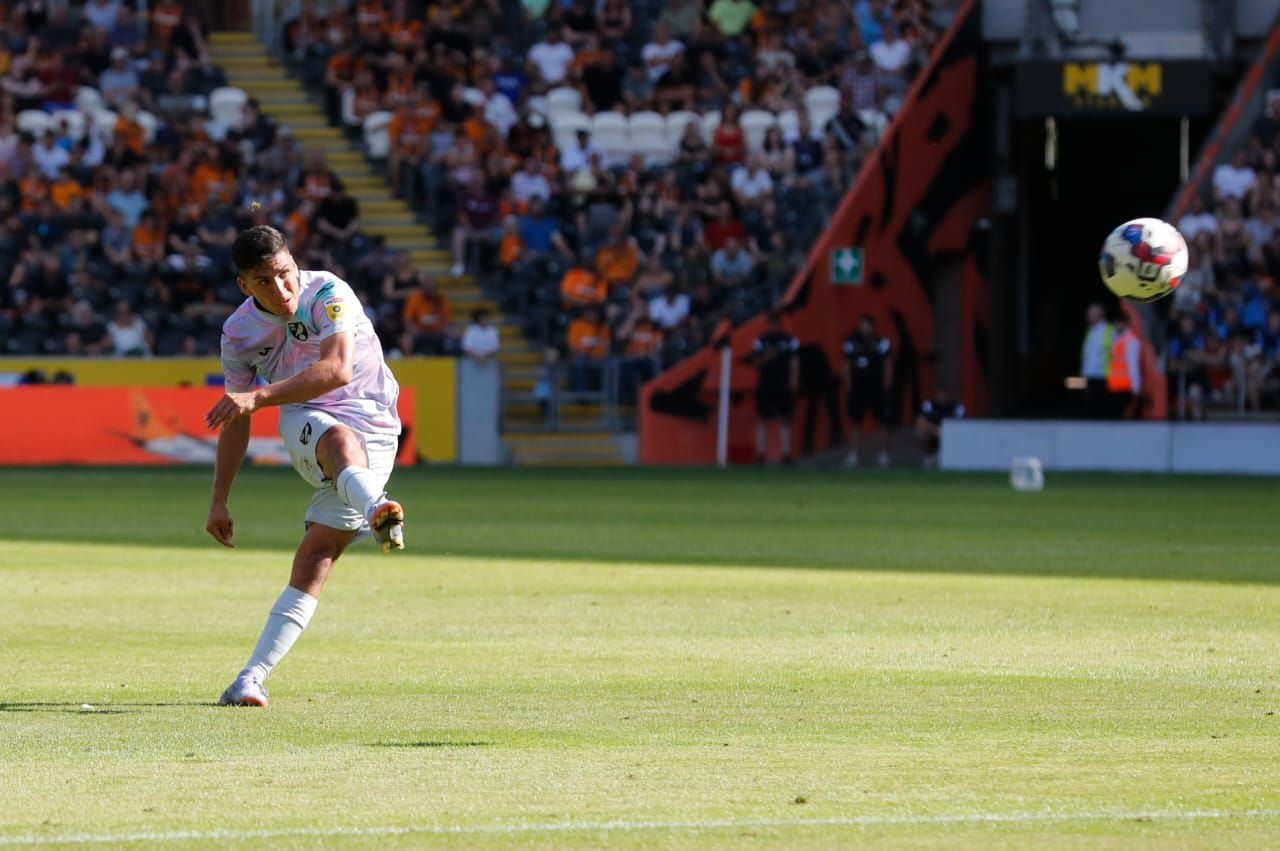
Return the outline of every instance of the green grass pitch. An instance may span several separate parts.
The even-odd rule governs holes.
[[[268,682],[274,704],[268,712],[211,705],[244,660],[287,574],[309,488],[289,470],[246,470],[232,498],[239,548],[224,551],[203,533],[209,471],[0,471],[0,845],[167,847],[567,847],[1273,847],[1280,844],[1280,548],[1275,480],[1051,476],[1043,494],[1015,494],[1000,477],[777,471],[546,472],[407,470],[392,481],[408,512],[408,552],[388,558],[364,543],[340,562],[308,631]]]

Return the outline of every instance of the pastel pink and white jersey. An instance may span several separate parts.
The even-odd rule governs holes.
[[[356,295],[347,283],[327,272],[299,270],[300,289],[297,312],[289,318],[278,317],[259,309],[252,298],[246,299],[222,325],[221,354],[227,392],[248,392],[258,376],[271,383],[290,378],[318,361],[322,341],[340,332],[351,332],[356,340],[353,377],[348,384],[305,402],[281,406],[282,420],[292,409],[319,409],[360,433],[397,435],[402,430],[396,407],[400,388],[384,359],[381,344]]]

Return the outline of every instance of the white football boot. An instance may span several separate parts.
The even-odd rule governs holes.
[[[268,695],[261,682],[255,678],[242,676],[225,689],[219,699],[219,704],[226,706],[252,706],[264,708],[269,707]]]

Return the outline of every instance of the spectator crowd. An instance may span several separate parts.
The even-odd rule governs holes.
[[[426,5],[402,0],[362,0],[321,14],[310,1],[284,28],[279,48],[354,140],[384,133],[387,177],[452,250],[452,274],[477,273],[534,341],[571,359],[579,389],[591,381],[594,367],[614,354],[644,365],[633,382],[696,349],[719,320],[740,321],[774,302],[959,5],[951,0],[639,0],[452,0]],[[227,81],[211,59],[200,17],[174,0],[151,2],[141,14],[126,0],[0,2],[0,349],[9,354],[213,354],[221,321],[240,300],[228,249],[239,228],[266,222],[284,230],[302,267],[330,269],[354,284],[391,353],[467,353],[491,359],[499,337],[482,311],[461,334],[441,288],[402,254],[362,235],[359,207],[318,153],[310,153],[250,99],[230,123],[211,110]],[[1219,210],[1212,239],[1222,243],[1227,224]]]
[[[1280,89],[1268,93],[1264,112],[1256,121],[1247,140],[1213,170],[1209,186],[1199,188],[1190,208],[1176,224],[1189,246],[1191,267],[1174,293],[1167,327],[1165,350],[1175,415],[1202,420],[1209,406],[1217,405],[1240,413],[1280,407],[1280,234],[1280,175],[1276,171],[1280,153]]]

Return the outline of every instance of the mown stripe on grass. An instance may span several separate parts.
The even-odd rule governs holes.
[[[1236,811],[1222,810],[1055,813],[989,813],[905,816],[866,816],[795,819],[652,821],[563,822],[497,825],[442,825],[310,827],[252,830],[221,829],[205,831],[142,832],[137,833],[0,836],[0,846],[32,846],[66,844],[99,844],[196,841],[236,841],[296,837],[366,837],[412,835],[504,835],[584,832],[693,831],[755,828],[874,827],[985,824],[1008,824],[1131,821],[1143,822],[1213,820],[1242,820],[1280,818],[1279,809],[1254,809]]]

